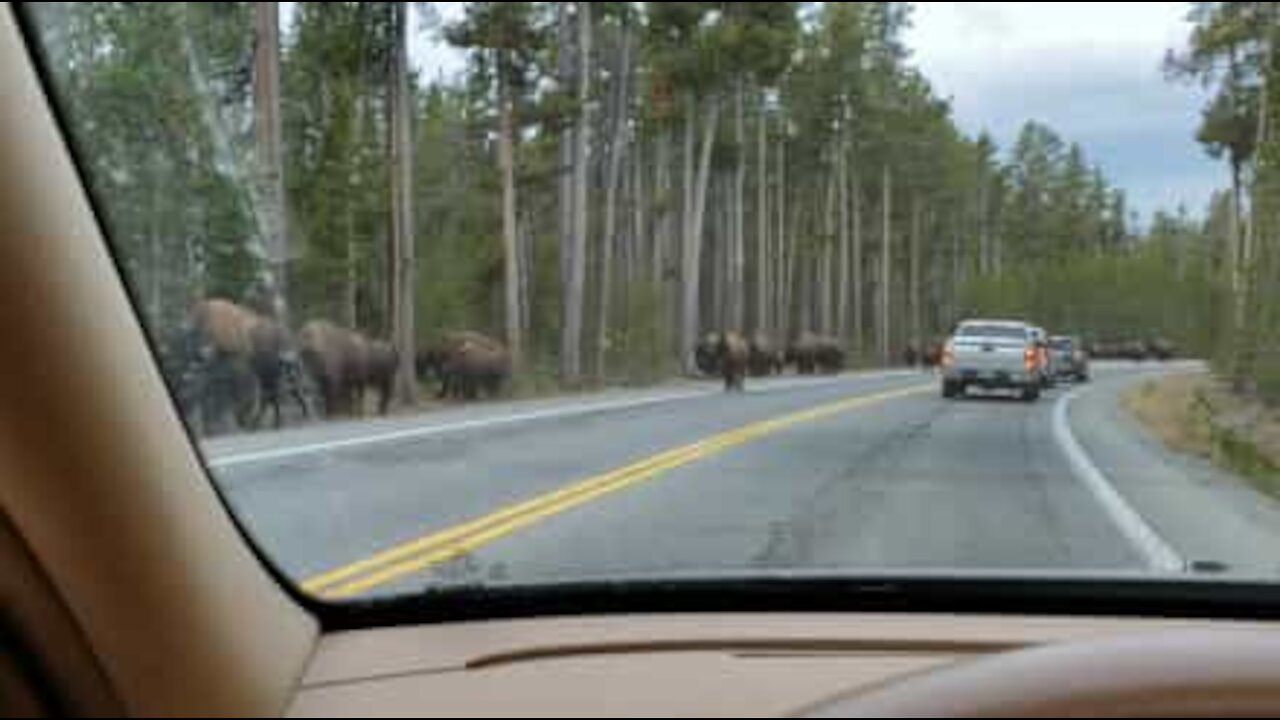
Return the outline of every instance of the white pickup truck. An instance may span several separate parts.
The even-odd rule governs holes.
[[[964,396],[971,387],[992,390],[1002,389],[1019,391],[1023,400],[1030,402],[1038,400],[1041,394],[1043,377],[1042,354],[1036,344],[1035,329],[1023,321],[971,320],[960,324],[945,347],[942,362],[942,393],[945,398],[952,399]]]

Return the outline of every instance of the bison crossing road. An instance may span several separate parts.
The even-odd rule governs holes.
[[[763,377],[783,373],[788,366],[793,366],[800,375],[835,374],[844,371],[846,364],[846,353],[837,339],[804,332],[784,350],[779,349],[765,333],[754,333],[749,340],[734,332],[707,333],[697,344],[694,355],[694,363],[699,372],[706,376],[724,378],[726,391],[742,391],[746,376]]]
[[[193,430],[204,434],[257,429],[268,410],[273,411],[275,428],[283,427],[291,403],[302,421],[314,416],[334,418],[363,416],[370,397],[375,401],[377,412],[385,416],[391,408],[395,375],[402,358],[394,345],[322,318],[305,322],[295,337],[278,321],[224,298],[198,301],[177,333],[165,345],[161,355],[162,367]],[[414,358],[418,372],[425,380],[433,376],[440,380],[442,398],[464,400],[499,396],[508,386],[511,373],[510,355],[501,343],[476,332],[449,332]]]

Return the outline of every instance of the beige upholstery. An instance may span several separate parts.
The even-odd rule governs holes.
[[[316,638],[316,623],[281,591],[253,557],[217,499],[174,412],[23,47],[10,4],[0,7],[0,141],[5,171],[0,174],[0,386],[0,508],[40,567],[68,615],[55,623],[82,634],[115,696],[128,713],[138,715],[231,715],[280,713],[293,692]]]

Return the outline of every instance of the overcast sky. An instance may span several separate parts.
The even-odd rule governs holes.
[[[1011,147],[1020,126],[1031,118],[1050,124],[1067,140],[1080,142],[1093,162],[1101,164],[1111,180],[1130,194],[1132,206],[1146,216],[1160,208],[1175,209],[1183,203],[1195,214],[1202,213],[1212,191],[1227,184],[1225,169],[1207,157],[1193,139],[1204,97],[1201,88],[1166,82],[1160,67],[1167,48],[1183,47],[1191,29],[1185,20],[1188,3],[1090,2],[918,2],[907,39],[917,63],[941,96],[951,98],[959,126],[971,135],[988,129],[1003,149]],[[428,80],[462,71],[462,54],[429,40],[431,33],[420,33],[412,51],[414,65]],[[445,20],[458,18],[463,3],[435,3]]]
[[[1226,170],[1208,158],[1193,138],[1204,99],[1203,89],[1165,82],[1160,65],[1167,49],[1184,46],[1190,29],[1185,20],[1188,3],[1063,2],[1003,3],[920,2],[908,38],[917,63],[941,95],[952,99],[957,121],[970,134],[987,128],[1007,150],[1025,119],[1046,121],[1068,140],[1079,141],[1093,160],[1102,165],[1113,182],[1129,191],[1133,206],[1146,215],[1161,207],[1174,209],[1182,202],[1194,213],[1202,214],[1211,192],[1227,183]]]

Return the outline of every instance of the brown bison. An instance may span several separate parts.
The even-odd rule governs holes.
[[[729,332],[721,335],[716,355],[725,386],[727,392],[743,392],[745,388],[745,377],[748,371],[751,357],[749,344],[740,334]]]
[[[304,365],[319,389],[328,416],[358,416],[362,414],[366,388],[373,388],[379,393],[379,410],[383,415],[388,411],[398,358],[398,354],[392,346],[384,342],[370,340],[360,333],[324,320],[315,320],[306,324],[299,335],[300,354]]]
[[[378,413],[384,416],[388,413],[394,390],[394,384],[399,364],[400,354],[392,344],[381,340],[370,340],[365,343],[363,361],[363,387],[376,393],[378,398]]]
[[[915,343],[909,343],[903,350],[902,359],[904,367],[915,368],[921,363],[922,354]]]
[[[789,348],[787,354],[788,363],[796,365],[798,372],[804,375],[810,375],[818,373],[835,374],[845,370],[846,355],[838,340],[805,332]]]
[[[719,362],[722,338],[722,333],[708,333],[701,338],[695,348],[694,356],[695,366],[700,373],[707,376],[716,376],[722,374]]]
[[[766,333],[757,332],[752,335],[749,347],[750,356],[749,361],[750,373],[755,377],[763,377],[775,374],[781,374],[785,365],[784,354],[777,349]]]
[[[257,427],[269,407],[274,410],[276,428],[283,424],[282,398],[288,393],[297,402],[304,417],[309,414],[298,359],[287,331],[275,321],[228,300],[212,299],[199,302],[193,308],[183,331],[178,357],[172,359],[179,368],[182,401],[189,408],[198,407],[205,424],[218,424],[230,411],[240,427]]]
[[[946,345],[944,341],[935,341],[929,345],[923,356],[923,360],[926,370],[932,370],[937,368],[942,365]]]
[[[1151,357],[1162,362],[1166,362],[1174,359],[1177,355],[1177,346],[1171,341],[1166,338],[1156,338],[1147,343],[1148,353]]]
[[[493,398],[501,394],[511,375],[510,355],[503,344],[482,334],[468,331],[444,333],[439,341],[420,352],[416,360],[418,375],[424,378],[434,374],[440,381],[439,398],[475,400],[483,393]]]

